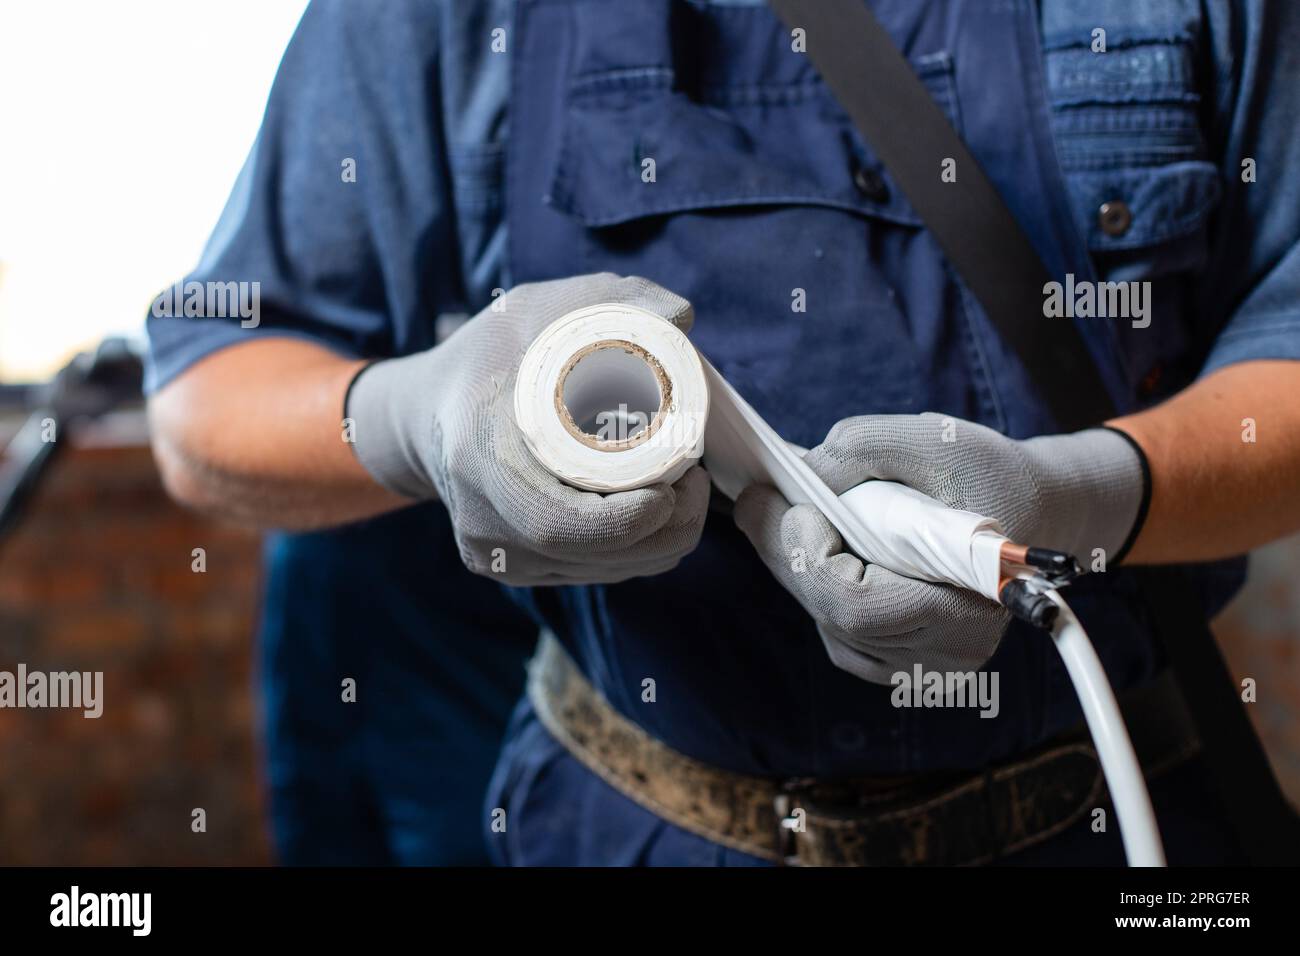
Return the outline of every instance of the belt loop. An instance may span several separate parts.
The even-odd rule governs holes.
[[[791,795],[781,789],[773,796],[773,807],[776,826],[776,844],[780,866],[793,866],[797,860],[797,834],[790,825]]]
[[[772,802],[777,830],[776,844],[781,866],[785,867],[802,865],[799,856],[799,838],[801,821],[793,814],[801,807],[797,807],[796,792],[802,782],[797,779],[782,781],[773,797]],[[806,810],[801,824],[806,827]]]

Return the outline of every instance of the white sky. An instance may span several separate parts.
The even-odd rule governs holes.
[[[0,381],[40,379],[108,333],[139,333],[152,295],[181,276],[195,263],[253,140],[279,58],[305,6],[301,0],[0,0],[0,331]]]

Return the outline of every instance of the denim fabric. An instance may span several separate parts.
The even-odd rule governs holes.
[[[1017,438],[1056,430],[1025,374],[880,163],[762,2],[534,0],[469,4],[316,0],[285,57],[260,137],[196,277],[262,281],[263,323],[254,331],[221,320],[151,319],[151,390],[205,354],[251,335],[298,334],[354,355],[399,355],[431,346],[436,314],[482,308],[496,287],[604,269],[645,275],[692,299],[698,315],[692,338],[785,438],[811,446],[843,415],[933,410],[986,423]],[[1144,408],[1227,362],[1300,355],[1300,202],[1288,173],[1300,158],[1293,127],[1300,68],[1286,46],[1300,40],[1300,5],[1233,0],[930,2],[879,0],[872,5],[1016,215],[1054,277],[1152,281],[1153,321],[1143,330],[1117,319],[1076,320],[1118,408]],[[610,587],[540,589],[515,598],[554,630],[615,708],[676,748],[713,764],[756,773],[835,775],[982,766],[1035,744],[1079,717],[1071,684],[1042,636],[1014,626],[989,666],[1001,671],[1002,711],[995,721],[957,710],[898,711],[887,693],[832,668],[809,620],[772,581],[726,515],[713,514],[699,548],[673,573]],[[1130,576],[1114,568],[1077,586],[1072,597],[1116,686],[1137,684],[1157,668],[1145,607]],[[1196,595],[1213,614],[1241,583],[1243,562],[1200,568]],[[1099,227],[1098,206],[1124,200],[1134,219],[1122,236]],[[877,174],[884,190],[855,190],[858,168]],[[339,162],[357,158],[358,182],[340,183]],[[641,703],[641,680],[656,679],[657,703]],[[1095,28],[1106,29],[1107,53],[1091,50]],[[1256,161],[1256,183],[1241,181],[1245,159]],[[807,312],[790,310],[795,289],[806,293]],[[643,160],[655,159],[655,182],[642,181]],[[377,582],[376,601],[400,597]]]
[[[1253,0],[1041,1],[1041,28],[1026,36],[1025,23],[1036,14],[1028,0],[981,9],[977,3],[911,4],[928,19],[943,18],[949,30],[912,58],[1057,274],[1065,270],[1059,247],[1085,241],[1101,273],[1132,278],[1177,274],[1156,300],[1165,311],[1159,335],[1129,336],[1124,349],[1096,351],[1120,367],[1105,370],[1121,405],[1143,404],[1175,390],[1201,371],[1244,359],[1300,356],[1298,188],[1283,175],[1300,157],[1292,120],[1299,87],[1286,46],[1300,31],[1294,6]],[[314,0],[283,59],[260,134],[200,264],[188,278],[261,281],[264,319],[257,330],[219,319],[150,318],[149,391],[216,349],[262,334],[300,335],[356,355],[405,354],[433,344],[431,313],[477,310],[511,280],[503,197],[514,51],[527,38],[514,34],[514,0],[461,4],[396,0],[375,6]],[[600,2],[575,5],[573,31],[614,20],[608,48],[573,85],[576,97],[597,97],[603,84],[664,84],[668,66],[625,55],[629,47],[670,49],[666,37],[743,35],[756,24],[773,33],[761,0],[710,3],[662,0],[654,4],[634,2],[615,16]],[[774,100],[811,95],[819,81],[805,68],[798,83],[790,83],[791,58],[717,44],[673,82],[711,100],[727,124],[726,102],[760,111]],[[699,208],[737,206],[781,143],[740,142],[710,158],[718,172],[695,200]],[[1018,53],[1042,59],[1016,79],[972,27],[1017,7]],[[843,176],[808,195],[798,170],[772,171],[760,193],[865,209]],[[1050,136],[1001,106],[998,83],[1021,82],[1029,99],[1050,103]],[[1136,201],[1134,225],[1124,237],[1107,238],[1096,227],[1098,197]],[[1038,137],[1043,170],[1004,167],[1000,144],[1007,134]],[[1026,186],[1067,188],[1074,235],[1064,237],[1052,211]],[[823,168],[831,160],[813,117],[804,117],[810,165]],[[358,182],[343,185],[339,172],[343,158],[358,160]],[[1107,54],[1092,53],[1092,30],[1107,30]],[[1241,182],[1244,159],[1256,160],[1257,182]],[[886,21],[905,6],[892,0],[877,5]],[[626,197],[615,218],[637,215],[637,202]],[[893,197],[876,212],[886,219],[903,205]],[[822,95],[819,115],[845,119]],[[580,202],[589,202],[608,186],[593,182]],[[1172,358],[1173,370],[1144,361],[1158,355]],[[505,51],[491,48],[496,29],[504,30]],[[1006,429],[1048,424],[1033,416]],[[548,72],[569,69],[556,55]],[[754,161],[741,172],[729,158]],[[999,349],[992,363],[1014,362]]]

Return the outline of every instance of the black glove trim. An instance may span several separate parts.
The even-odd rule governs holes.
[[[1116,556],[1111,561],[1112,566],[1119,565],[1128,554],[1144,526],[1149,509],[1152,492],[1152,482],[1149,461],[1144,450],[1132,436],[1120,429],[1107,425],[1101,427],[1122,437],[1136,453],[1140,463],[1143,486],[1141,499],[1133,526]]]

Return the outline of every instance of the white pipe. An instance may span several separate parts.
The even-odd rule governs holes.
[[[1051,634],[1074,685],[1110,791],[1129,866],[1164,867],[1165,859],[1155,815],[1140,767],[1124,724],[1116,699],[1098,657],[1081,624],[1057,591],[1050,590],[1045,593],[1060,609]]]
[[[988,580],[998,581],[1000,544],[1005,539],[984,526],[976,526],[976,532],[951,526],[952,517],[961,515],[909,488],[885,481],[869,481],[838,497],[849,517],[833,509],[825,512],[860,556],[906,576],[944,582],[989,594]],[[1112,799],[1129,865],[1162,867],[1166,862],[1149,794],[1109,680],[1083,627],[1057,591],[1044,592],[1060,609],[1051,633],[1078,696]],[[964,562],[939,560],[950,548],[952,541],[964,538],[970,542],[969,558]],[[871,542],[871,551],[860,550],[859,539]],[[985,536],[993,545],[979,549],[975,548]],[[870,528],[870,536],[862,534],[861,528]],[[996,599],[996,583],[991,592]]]

